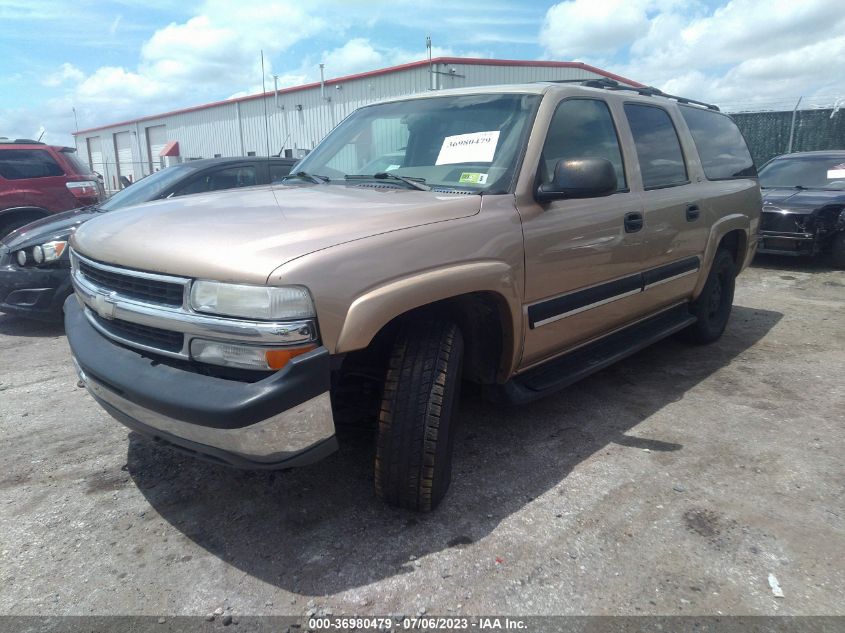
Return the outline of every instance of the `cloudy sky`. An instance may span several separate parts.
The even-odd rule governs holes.
[[[267,76],[278,74],[282,85],[293,85],[318,78],[318,64],[324,61],[328,78],[425,58],[425,35],[432,35],[435,55],[583,61],[674,93],[718,103],[731,109],[755,105],[790,109],[799,95],[819,103],[845,96],[845,13],[842,0],[571,0],[560,2],[501,0],[345,0],[236,0],[123,0],[116,1],[0,0],[0,136],[31,137],[44,127],[46,141],[71,144],[75,107],[80,129],[261,90],[260,49],[265,51]]]

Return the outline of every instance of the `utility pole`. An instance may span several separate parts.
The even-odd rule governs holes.
[[[269,159],[270,156],[269,122],[268,115],[266,93],[266,76],[265,71],[263,49],[261,51],[262,90],[262,99],[264,108],[265,128],[266,154]]]
[[[429,63],[430,85],[430,89],[433,90],[435,89],[435,75],[433,71],[432,56],[432,42],[430,34],[429,36],[426,36],[426,45]]]
[[[790,131],[788,144],[787,153],[791,153],[793,145],[794,133],[797,111],[803,97],[804,96],[799,96],[799,98],[795,105],[792,115]]]

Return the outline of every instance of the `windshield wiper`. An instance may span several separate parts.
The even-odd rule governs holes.
[[[330,178],[326,176],[313,174],[304,171],[300,171],[295,173],[284,176],[281,180],[283,181],[289,178],[298,178],[310,181],[317,184],[323,184],[329,182]]]
[[[430,191],[431,187],[425,185],[425,179],[423,178],[408,177],[395,174],[388,172],[378,172],[372,175],[346,175],[345,180],[377,179],[379,180],[386,179],[400,181],[415,189],[423,191]]]

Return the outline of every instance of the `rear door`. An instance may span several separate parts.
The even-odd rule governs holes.
[[[641,248],[644,290],[651,307],[656,310],[688,296],[694,288],[701,265],[701,259],[707,239],[710,225],[705,218],[706,188],[701,185],[688,160],[694,149],[688,145],[683,147],[678,132],[677,110],[642,102],[629,102],[624,104],[624,111],[638,157],[643,193],[644,220],[648,230]]]
[[[14,149],[0,149],[0,174],[7,182],[5,188],[10,192],[2,203],[4,208],[16,206],[32,206],[42,208],[51,212],[58,212],[75,208],[75,200],[66,186],[67,178],[63,167],[46,148],[16,148]]]

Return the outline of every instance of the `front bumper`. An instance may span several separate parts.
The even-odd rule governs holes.
[[[22,268],[7,262],[0,264],[0,312],[44,320],[61,320],[63,303],[73,291],[68,268]],[[0,253],[0,259],[4,259]]]
[[[798,233],[774,231],[762,231],[756,252],[766,254],[793,255],[814,255],[818,250],[817,239],[815,233]]]
[[[88,321],[75,298],[70,298],[65,307],[65,328],[80,378],[96,401],[120,422],[148,437],[199,457],[243,468],[284,468],[318,461],[337,449],[330,397],[330,359],[328,351],[322,347],[294,359],[282,370],[252,384],[199,374],[162,363],[154,358],[123,347],[105,338]]]

